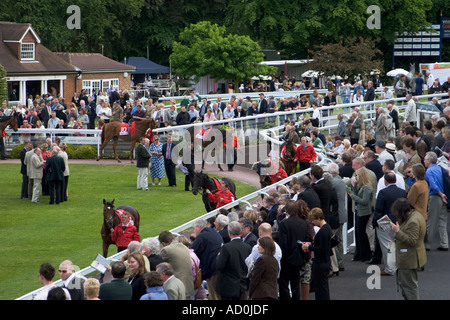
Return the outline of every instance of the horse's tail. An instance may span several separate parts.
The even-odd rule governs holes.
[[[105,128],[106,124],[104,124],[102,128],[101,139],[102,145],[105,140]]]

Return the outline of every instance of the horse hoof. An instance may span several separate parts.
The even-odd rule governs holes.
[[[121,160],[117,160],[119,164],[120,162],[121,164]]]

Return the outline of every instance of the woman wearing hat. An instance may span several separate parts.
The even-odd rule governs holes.
[[[150,147],[149,151],[152,156],[151,155],[152,166],[150,174],[152,179],[152,185],[155,185],[155,178],[158,178],[158,185],[161,185],[161,179],[165,176],[165,172],[164,159],[162,152],[162,145],[159,141],[159,136],[155,134],[154,138],[154,142],[150,145]]]

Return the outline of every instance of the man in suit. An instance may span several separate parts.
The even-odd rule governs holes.
[[[156,270],[161,276],[164,282],[163,287],[164,291],[167,295],[169,300],[186,300],[186,290],[183,282],[174,275],[174,270],[170,263],[164,262],[156,265]]]
[[[88,98],[87,113],[89,119],[88,128],[89,129],[95,129],[95,121],[97,117],[96,107],[97,108],[96,102],[91,95]]]
[[[288,217],[280,222],[279,229],[279,239],[278,243],[282,251],[281,265],[279,281],[279,290],[280,300],[291,300],[290,289],[292,293],[292,300],[300,300],[300,270],[304,263],[304,258],[301,252],[301,245],[297,241],[306,242],[313,241],[308,236],[306,221],[297,216],[299,209],[296,202],[289,200],[285,206],[285,210]]]
[[[420,137],[415,129],[411,127],[407,127],[405,132],[407,133],[405,134],[411,136],[414,140],[416,144],[416,148],[417,152],[421,159],[423,165],[424,163],[424,158],[427,152],[429,151],[427,145],[424,140]],[[432,151],[434,150],[429,150]]]
[[[209,227],[204,219],[196,219],[193,224],[193,235],[196,237],[191,246],[200,261],[200,267],[202,271],[202,279],[207,281],[208,291],[208,300],[218,300],[219,298],[216,293],[215,290],[217,279],[216,258],[223,244],[223,240],[220,234],[215,230]],[[228,219],[225,215],[224,217]],[[217,222],[218,217],[216,217]]]
[[[223,111],[226,107],[226,103],[222,101],[222,100],[221,96],[217,96],[217,98],[216,102],[218,107],[221,111],[222,113]],[[216,118],[219,120],[217,117]]]
[[[363,125],[363,122],[361,118],[358,113],[359,112],[354,111],[350,120],[351,127],[350,128],[350,139],[351,145],[358,144],[361,130]]]
[[[21,165],[21,169],[20,171],[22,175],[22,176],[21,199],[28,198],[28,183],[27,166],[25,163],[25,156],[27,152],[31,150],[32,146],[32,142],[26,142],[24,146],[20,153]]]
[[[173,144],[171,135],[167,135],[167,140],[165,144],[163,144],[162,151],[162,153],[164,157],[164,161],[165,169],[169,184],[169,187],[176,187],[176,175],[175,171],[176,165],[172,159],[172,151],[175,145]]]
[[[426,223],[423,216],[411,206],[407,199],[399,199],[393,205],[393,209],[395,213],[399,218],[401,225],[398,223],[390,225],[395,234],[396,246],[396,263],[398,267],[397,278],[397,282],[402,291],[403,297],[407,300],[418,300],[419,296],[417,271],[423,267],[427,261],[426,250],[424,244],[424,240],[426,232]]]
[[[41,119],[42,123],[46,129],[48,127],[48,123],[52,110],[50,105],[51,101],[49,101],[49,105],[47,106],[46,104],[42,103],[41,102],[39,110],[40,108],[39,118]]]
[[[259,209],[267,212],[267,217],[266,222],[267,222],[272,225],[273,225],[277,217],[279,202],[278,204],[274,197],[270,196],[264,198],[263,203],[264,206]]]
[[[330,206],[332,187],[331,183],[323,177],[323,168],[317,165],[311,167],[310,175],[311,177],[311,183],[312,187],[317,194],[320,200],[320,207],[322,210],[326,221],[329,221]]]
[[[61,192],[64,179],[64,172],[65,168],[64,159],[58,156],[59,152],[59,147],[54,147],[52,150],[52,156],[47,159],[45,167],[45,173],[49,186],[50,200],[49,204],[52,205],[55,203],[58,204],[61,202]]]
[[[245,263],[245,259],[251,252],[251,248],[248,244],[244,243],[240,237],[241,231],[241,224],[237,221],[231,221],[228,226],[228,230],[231,241],[223,245],[216,261],[216,266],[218,273],[216,291],[220,296],[222,300],[246,300],[247,296],[247,289],[246,280],[248,271]]]
[[[35,203],[40,203],[40,191],[43,175],[43,168],[45,163],[42,157],[40,148],[35,148],[29,164],[31,168],[30,173],[30,177],[33,181],[32,202]]]
[[[396,270],[396,266],[387,265],[387,255],[390,243],[395,240],[395,234],[390,227],[385,229],[379,226],[377,221],[384,216],[387,215],[394,225],[396,222],[396,216],[391,211],[392,204],[399,198],[406,198],[406,191],[397,187],[396,184],[396,176],[394,172],[387,172],[384,174],[385,188],[379,191],[376,202],[374,215],[373,217],[372,224],[376,231],[376,236],[381,249],[384,266],[384,270],[381,271],[381,275],[394,275]]]
[[[113,278],[110,283],[103,283],[100,285],[99,298],[102,300],[131,300],[132,294],[132,289],[131,285],[124,280],[124,276],[126,271],[126,267],[122,261],[117,261],[112,265],[111,270],[111,274]]]
[[[368,81],[367,85],[367,89],[364,96],[364,101],[371,101],[375,100],[375,89],[372,81]],[[369,104],[368,106],[368,110],[372,110],[373,108],[373,104]]]
[[[58,272],[63,283],[63,288],[67,289],[71,297],[71,300],[84,300],[84,279],[78,277],[73,273],[75,272],[73,262],[70,260],[64,260],[59,266]]]
[[[158,238],[163,247],[160,254],[164,262],[168,262],[172,266],[174,275],[183,282],[185,289],[185,296],[187,300],[191,299],[194,295],[194,286],[191,261],[190,254],[188,249],[185,245],[180,242],[174,240],[174,236],[168,231],[161,231]]]
[[[365,167],[375,173],[377,180],[377,181],[383,176],[383,172],[381,163],[378,161],[376,156],[374,152],[369,150],[364,152]]]
[[[241,239],[252,247],[257,243],[258,238],[254,232],[252,232],[253,230],[253,222],[248,218],[243,217],[243,218],[238,219],[241,225],[242,232],[241,230]]]
[[[386,128],[386,117],[384,113],[384,108],[380,106],[380,107],[377,108],[377,111],[378,117],[376,121],[375,133],[377,141],[378,140],[385,140],[387,131]]]
[[[139,140],[139,143],[135,150],[136,158],[136,165],[138,169],[137,186],[137,190],[142,190],[149,191],[148,185],[148,181],[149,165],[151,155],[148,150],[149,139],[145,137],[141,137]]]
[[[388,112],[389,110],[389,115],[392,119],[392,120],[395,125],[395,129],[397,130],[401,127],[399,126],[398,111],[393,107],[395,106],[391,103],[390,102],[387,106]]]
[[[308,206],[309,210],[316,207],[320,208],[321,202],[320,204],[320,199],[318,195],[315,190],[311,187],[311,181],[309,177],[305,175],[303,176],[302,176],[298,179],[299,191],[297,198],[297,200],[301,200],[305,201]]]

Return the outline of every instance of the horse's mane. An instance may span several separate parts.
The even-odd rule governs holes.
[[[8,121],[13,117],[11,116],[5,116],[0,118],[0,123]]]

